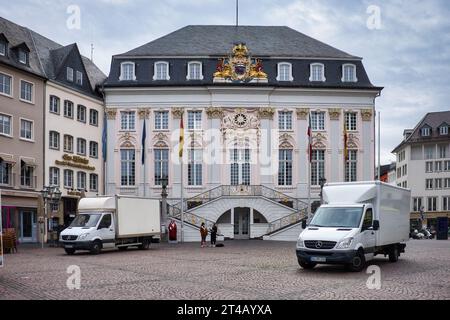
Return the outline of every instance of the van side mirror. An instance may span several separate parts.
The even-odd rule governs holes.
[[[380,225],[379,220],[374,220],[373,223],[373,230],[376,231],[380,229]]]
[[[302,229],[306,229],[307,225],[307,222],[305,218],[303,221],[302,219]]]

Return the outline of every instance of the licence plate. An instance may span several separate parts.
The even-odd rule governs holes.
[[[65,248],[70,248],[68,249],[73,248],[74,248],[74,245],[65,245]]]
[[[311,261],[314,262],[326,262],[326,258],[324,257],[311,257]]]

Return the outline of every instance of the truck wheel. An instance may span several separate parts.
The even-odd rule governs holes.
[[[309,270],[313,269],[317,264],[315,263],[310,263],[303,260],[298,259],[298,262],[300,266],[304,269]]]
[[[90,249],[90,253],[94,255],[96,255],[100,253],[102,248],[102,245],[100,241],[97,240],[93,242]]]
[[[397,262],[400,255],[399,250],[397,245],[393,246],[389,252],[389,261],[393,263]]]
[[[144,239],[143,238],[142,243],[138,248],[141,250],[148,250],[150,246],[151,240],[149,239]]]
[[[347,265],[348,270],[352,271],[353,272],[361,272],[364,268],[366,263],[364,253],[362,250],[358,250],[357,254],[354,256],[351,263]]]
[[[74,254],[76,250],[72,248],[65,248],[65,251],[67,255],[72,255]]]

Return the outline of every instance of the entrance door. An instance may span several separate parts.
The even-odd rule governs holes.
[[[22,243],[30,243],[37,242],[37,237],[36,239],[37,232],[37,228],[36,213],[33,211],[25,210],[21,210],[20,213],[20,234],[19,241]]]
[[[250,149],[233,149],[231,157],[231,185],[250,185],[251,178],[250,165]]]
[[[236,208],[234,211],[234,238],[237,239],[250,239],[250,209],[246,208]]]

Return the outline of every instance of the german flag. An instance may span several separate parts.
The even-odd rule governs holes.
[[[183,157],[184,145],[184,128],[183,115],[181,116],[180,125],[180,130],[179,147],[179,157],[181,158]]]

